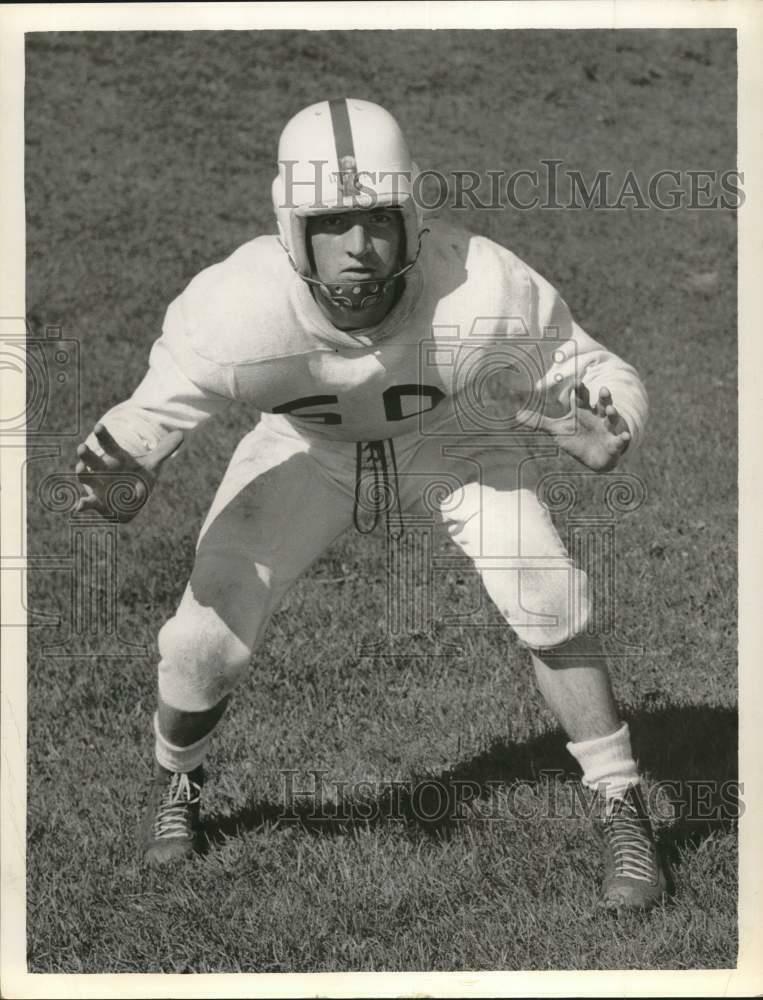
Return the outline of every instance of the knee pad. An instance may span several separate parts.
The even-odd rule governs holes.
[[[497,607],[522,642],[531,647],[546,648],[562,645],[584,630],[589,619],[590,609],[587,574],[569,562],[555,569],[524,568],[484,575],[486,588]],[[502,579],[490,581],[490,575]]]
[[[161,658],[159,664],[159,693],[165,703],[175,708],[189,712],[204,711],[212,707],[230,693],[247,670],[253,649],[235,635],[214,613],[201,613],[197,610],[193,617],[179,614],[167,622],[160,631],[158,641]]]

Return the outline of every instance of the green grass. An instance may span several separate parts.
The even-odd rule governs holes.
[[[63,616],[62,627],[31,630],[29,663],[28,964],[34,972],[297,971],[732,967],[736,961],[736,835],[729,819],[662,819],[658,833],[673,867],[677,890],[671,904],[645,918],[612,919],[593,914],[599,855],[585,819],[539,816],[552,790],[562,807],[572,799],[572,760],[533,686],[527,660],[507,629],[437,627],[435,650],[422,636],[379,657],[358,657],[359,643],[385,638],[385,539],[346,534],[290,593],[216,741],[206,808],[211,849],[169,875],[140,868],[133,839],[150,770],[156,631],[175,608],[190,570],[197,531],[235,443],[256,415],[234,409],[193,438],[138,521],[118,531],[120,635],[147,647],[146,655],[106,659],[95,648],[65,660],[49,649],[67,636],[68,574],[53,569],[30,574],[30,608]],[[82,430],[138,383],[167,304],[194,274],[253,235],[273,231],[268,197],[278,132],[293,111],[325,95],[354,94],[387,104],[410,134],[419,163],[445,170],[536,169],[541,158],[558,157],[582,173],[735,168],[735,41],[730,33],[240,33],[30,35],[27,56],[28,311],[36,330],[55,323],[81,344]],[[638,367],[649,388],[652,411],[647,442],[625,467],[648,484],[648,501],[616,524],[618,637],[643,646],[643,656],[612,659],[613,678],[649,782],[722,781],[736,777],[736,227],[731,211],[471,211],[458,214],[465,224],[507,244],[557,285],[584,327]],[[320,818],[302,801],[295,820],[283,821],[283,770],[325,770],[327,783],[370,781],[381,817],[347,822],[329,794]],[[480,798],[455,822],[422,823],[404,798],[400,818],[383,818],[390,782],[417,784],[432,776],[451,789],[454,781],[476,782]],[[39,505],[36,490],[49,473],[71,470],[78,434],[72,433],[56,456],[29,465],[29,537],[33,556],[69,553],[68,519]],[[474,608],[477,624],[497,623],[470,573],[455,569],[435,578],[435,611]],[[518,818],[511,797],[524,796],[532,819]],[[437,535],[437,552],[453,554],[446,538]]]

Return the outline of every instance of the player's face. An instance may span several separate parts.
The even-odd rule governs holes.
[[[313,217],[308,220],[307,237],[311,245],[316,277],[325,283],[386,279],[399,267],[403,238],[402,219],[397,211],[381,208]]]

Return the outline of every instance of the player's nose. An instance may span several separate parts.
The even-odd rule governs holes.
[[[345,234],[345,247],[346,251],[354,256],[362,256],[367,250],[369,243],[369,236],[366,227],[360,222],[354,222],[347,230]]]

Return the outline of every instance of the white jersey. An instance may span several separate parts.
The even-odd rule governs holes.
[[[225,260],[202,271],[168,307],[162,334],[151,350],[148,373],[131,398],[112,409],[102,420],[117,440],[134,455],[150,450],[172,429],[191,430],[234,401],[251,408],[253,424],[259,412],[280,414],[305,436],[350,441],[389,439],[419,429],[426,432],[456,414],[468,432],[510,431],[519,408],[561,415],[571,386],[582,379],[594,397],[606,385],[638,445],[647,415],[647,396],[635,370],[588,336],[574,321],[556,290],[512,253],[489,239],[437,222],[431,222],[417,265],[407,274],[401,298],[379,326],[359,332],[342,332],[332,325],[292,267],[274,235],[247,242]]]

